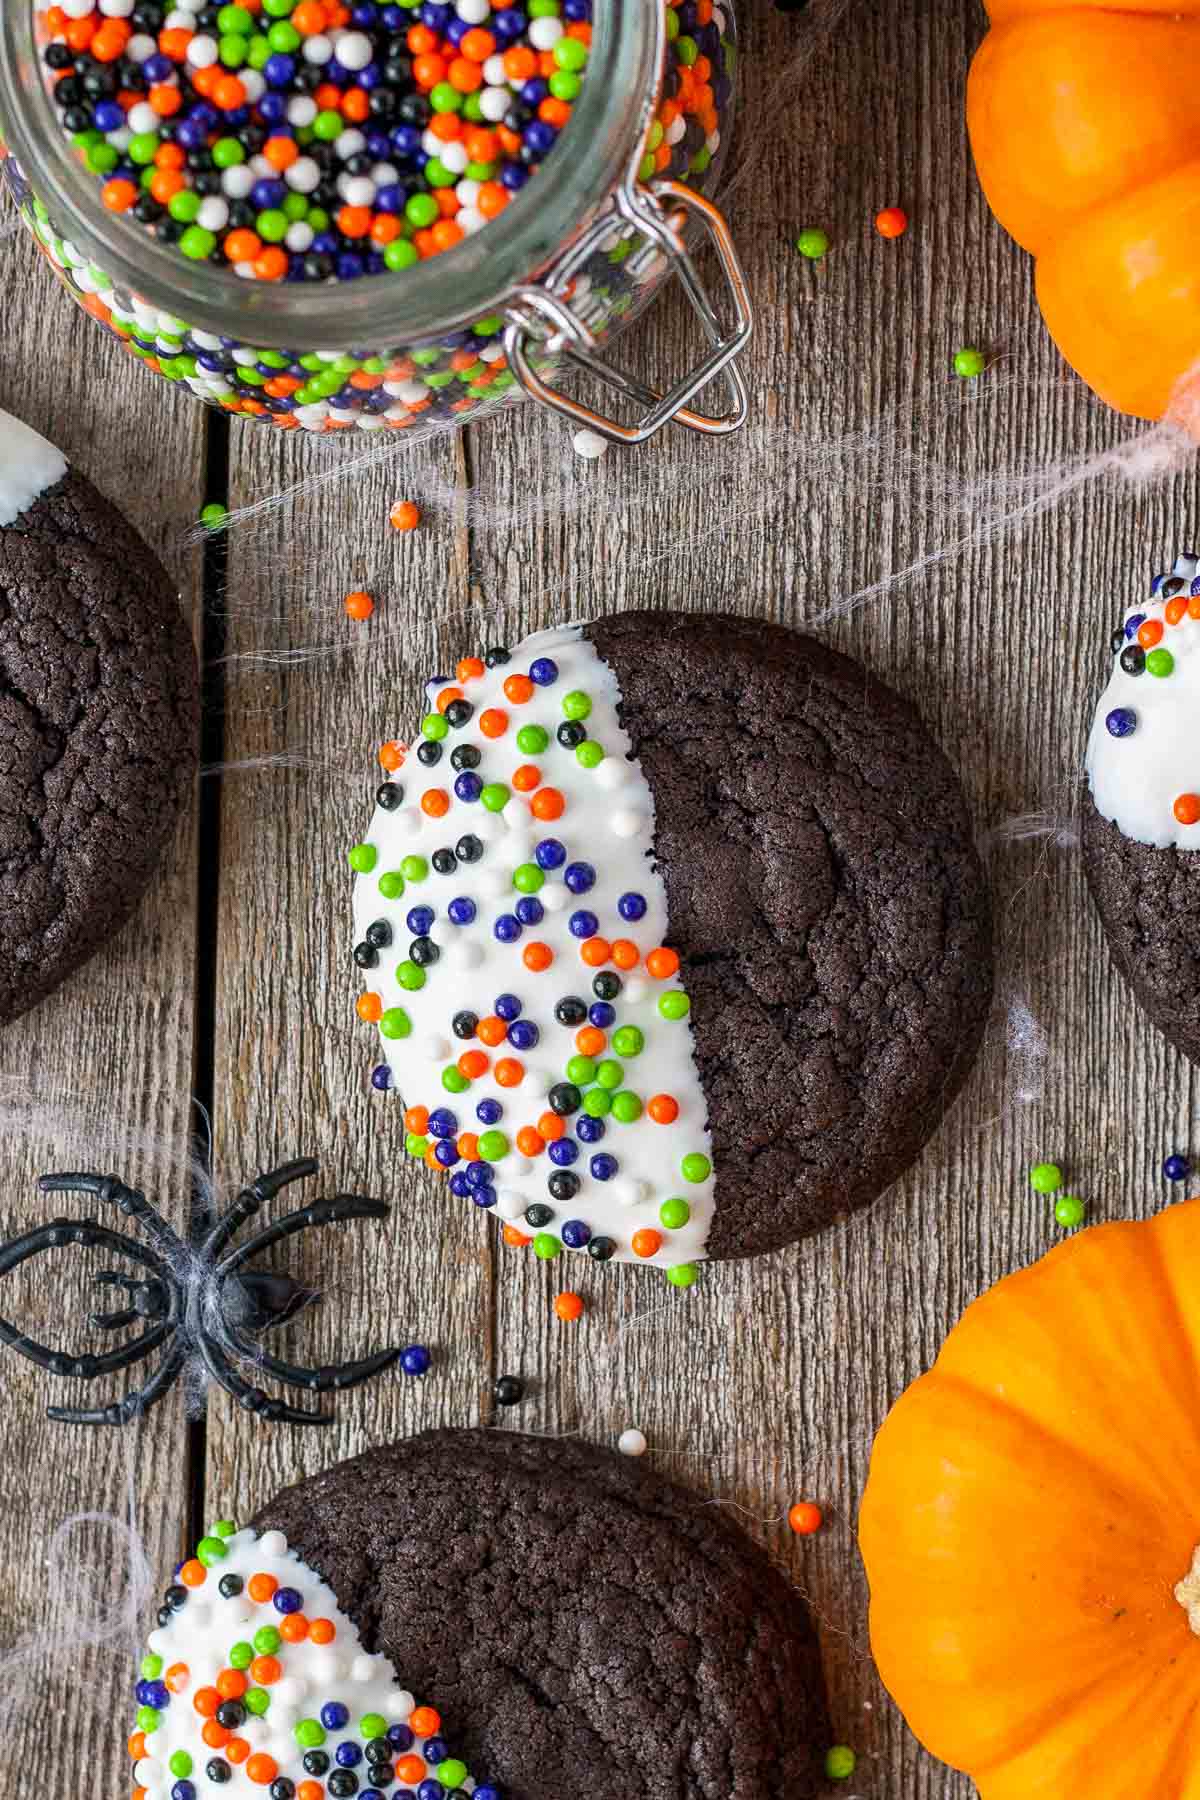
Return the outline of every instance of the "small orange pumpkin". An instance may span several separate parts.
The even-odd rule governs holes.
[[[1146,1222],[1099,1226],[1064,1242],[1034,1266],[1002,1281],[970,1307],[947,1339],[934,1367],[902,1396],[877,1436],[858,1529],[871,1589],[871,1643],[881,1676],[919,1739],[939,1758],[968,1773],[986,1800],[1198,1800],[1200,1786],[1200,1200],[1193,1199]]]
[[[990,207],[1009,233],[1037,258],[1037,294],[1044,320],[1065,358],[1101,397],[1124,413],[1162,418],[1178,382],[1200,362],[1200,165],[1191,143],[1189,75],[1200,63],[1200,0],[987,0],[992,28],[975,58],[968,89],[968,123],[977,167]]]

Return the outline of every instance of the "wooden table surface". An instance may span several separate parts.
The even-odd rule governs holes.
[[[225,1184],[305,1151],[320,1156],[325,1183],[391,1198],[392,1222],[291,1241],[286,1265],[323,1285],[326,1303],[284,1341],[314,1363],[418,1339],[437,1356],[424,1382],[389,1377],[340,1401],[334,1429],[307,1432],[255,1423],[222,1393],[172,1399],[122,1435],[45,1424],[50,1380],[10,1355],[3,1363],[0,1646],[17,1646],[0,1675],[10,1771],[53,1764],[55,1791],[113,1800],[126,1791],[132,1645],[152,1621],[126,1602],[123,1541],[101,1520],[50,1536],[71,1515],[133,1512],[156,1588],[205,1513],[248,1513],[281,1484],[376,1443],[434,1424],[492,1423],[608,1441],[629,1424],[646,1432],[655,1462],[732,1509],[810,1597],[822,1630],[836,1738],[857,1747],[861,1800],[965,1800],[972,1786],[921,1753],[873,1675],[853,1525],[874,1429],[973,1296],[1050,1245],[1056,1228],[1024,1174],[1044,1154],[1062,1158],[1093,1219],[1143,1213],[1164,1203],[1160,1156],[1186,1144],[1194,1080],[1117,985],[1068,835],[1078,768],[1111,620],[1149,572],[1195,532],[1191,482],[1150,493],[1097,484],[1017,533],[959,550],[883,599],[820,629],[913,698],[960,769],[990,859],[1000,931],[1000,992],[988,1044],[963,1098],[916,1168],[870,1211],[784,1254],[714,1269],[679,1295],[638,1270],[571,1265],[589,1312],[567,1328],[550,1311],[562,1271],[506,1251],[471,1209],[441,1203],[401,1156],[399,1121],[369,1089],[370,1035],[356,1022],[345,851],[368,817],[374,747],[415,717],[421,682],[459,652],[607,606],[725,608],[801,624],[944,541],[943,480],[1044,465],[1133,437],[1064,371],[1034,316],[1030,265],[989,218],[971,173],[962,120],[964,75],[984,22],[974,0],[865,0],[781,18],[767,0],[745,0],[742,177],[730,204],[758,305],[752,426],[724,445],[673,431],[642,453],[579,462],[561,423],[524,407],[453,442],[396,452],[231,534],[226,554],[189,548],[187,533],[206,498],[244,504],[348,459],[345,442],[303,442],[212,418],[135,367],[56,291],[20,234],[0,247],[9,318],[0,401],[49,435],[127,509],[177,575],[206,658],[208,773],[159,883],[125,934],[43,1007],[0,1036],[0,1225],[8,1235],[56,1211],[34,1191],[37,1171],[79,1161],[142,1181],[178,1223],[187,1215],[187,1144],[208,1111]],[[4,1284],[2,1312],[53,1329],[84,1302],[75,1265],[49,1258]],[[685,353],[687,317],[668,297],[638,334],[649,367]],[[799,1496],[819,1498],[829,1525],[812,1541],[793,1540],[782,1517]],[[401,538],[386,525],[393,499],[432,492],[421,531]],[[516,1370],[531,1383],[527,1404],[496,1419],[491,1383]],[[989,374],[967,388],[949,370],[964,343],[993,353]],[[906,238],[886,244],[871,226],[878,207],[899,201],[913,216]],[[804,224],[824,226],[835,247],[817,267],[791,248]],[[368,627],[346,621],[341,596],[362,585],[380,600]],[[1051,835],[994,834],[1003,821],[1041,812]],[[87,386],[60,377],[77,355],[91,364]],[[808,54],[782,90],[777,73],[801,47]]]

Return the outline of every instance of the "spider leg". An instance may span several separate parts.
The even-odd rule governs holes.
[[[173,1385],[187,1360],[189,1346],[177,1340],[153,1375],[143,1388],[130,1393],[118,1402],[96,1408],[52,1407],[47,1409],[47,1417],[54,1422],[121,1426],[133,1418],[143,1416]]]
[[[90,1315],[90,1322],[100,1329],[116,1329],[116,1325],[105,1322],[115,1320],[124,1325],[135,1323],[139,1319],[159,1320],[168,1316],[170,1303],[166,1287],[161,1280],[140,1281],[131,1276],[115,1271],[103,1271],[93,1278],[96,1285],[121,1287],[129,1304],[121,1313]]]
[[[88,1315],[88,1322],[94,1329],[104,1331],[116,1331],[137,1323],[140,1316],[134,1308],[128,1308],[122,1311],[107,1313],[94,1312]]]
[[[226,1215],[218,1221],[203,1242],[200,1253],[204,1259],[214,1261],[236,1234],[243,1224],[288,1185],[318,1173],[319,1163],[313,1158],[302,1158],[260,1175],[239,1193]]]
[[[177,1235],[140,1191],[133,1189],[115,1177],[66,1172],[38,1177],[38,1189],[44,1193],[87,1193],[115,1207],[139,1223],[165,1255],[182,1255],[186,1249]]]
[[[230,1329],[231,1340],[266,1374],[290,1386],[314,1393],[346,1391],[371,1379],[398,1361],[402,1353],[401,1349],[390,1349],[361,1360],[340,1365],[312,1368],[283,1361],[249,1344],[240,1333]]]
[[[134,1364],[153,1352],[174,1330],[178,1321],[178,1296],[173,1288],[167,1317],[132,1342],[100,1356],[72,1357],[49,1349],[0,1316],[0,1342],[54,1375],[89,1380]],[[45,1250],[75,1245],[85,1248],[103,1247],[117,1251],[156,1270],[159,1260],[146,1247],[95,1222],[58,1219],[29,1232],[0,1249],[0,1275],[7,1274],[33,1256]]]
[[[215,1380],[245,1409],[270,1422],[285,1422],[299,1424],[329,1424],[335,1421],[332,1413],[297,1408],[284,1401],[269,1396],[246,1381],[238,1372],[224,1352],[205,1331],[198,1338],[198,1347],[206,1367]]]
[[[275,1244],[311,1226],[322,1226],[355,1218],[385,1219],[391,1210],[385,1201],[358,1196],[340,1195],[330,1199],[321,1199],[272,1223],[231,1253],[215,1271],[219,1278],[232,1273],[246,1261]]]

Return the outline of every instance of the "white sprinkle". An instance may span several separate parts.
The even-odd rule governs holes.
[[[582,429],[573,436],[572,443],[575,453],[582,458],[589,460],[595,460],[604,456],[610,447],[608,441],[598,433],[588,429]]]
[[[627,1456],[638,1457],[644,1454],[648,1446],[646,1438],[639,1430],[631,1428],[621,1433],[618,1439],[617,1447],[620,1453]]]

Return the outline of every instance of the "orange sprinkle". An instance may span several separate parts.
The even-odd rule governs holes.
[[[217,1677],[216,1686],[223,1699],[240,1699],[246,1691],[248,1683],[244,1674],[231,1668],[225,1668]]]
[[[550,967],[554,959],[553,953],[549,946],[542,942],[536,941],[526,946],[522,954],[522,959],[526,967],[533,972],[543,972]]]
[[[169,1691],[176,1695],[185,1691],[190,1679],[190,1672],[188,1666],[184,1663],[177,1663],[172,1665],[167,1669],[164,1679]]]
[[[237,1766],[245,1763],[250,1755],[251,1747],[248,1741],[238,1736],[232,1736],[225,1747],[224,1752],[226,1759]]]
[[[275,1780],[278,1774],[278,1765],[270,1755],[260,1752],[251,1756],[246,1764],[245,1772],[249,1780],[256,1785],[266,1786]]]
[[[673,1096],[660,1094],[652,1097],[647,1104],[647,1112],[652,1121],[661,1124],[672,1124],[679,1115],[679,1105]]]
[[[1149,650],[1158,644],[1164,635],[1163,625],[1160,620],[1151,619],[1145,621],[1137,630],[1137,641],[1144,649]]]
[[[219,1692],[215,1687],[205,1686],[197,1691],[193,1699],[193,1706],[196,1713],[203,1718],[213,1718],[221,1704],[221,1697]]]
[[[406,532],[414,530],[420,524],[421,516],[419,508],[412,501],[398,501],[392,507],[389,514],[390,523],[397,531]]]
[[[437,1735],[441,1727],[441,1717],[435,1708],[423,1705],[415,1708],[409,1718],[408,1723],[413,1732],[421,1738]]]
[[[404,765],[405,757],[405,748],[398,741],[392,740],[381,746],[378,755],[380,766],[389,773],[395,772]]]
[[[255,1658],[250,1665],[251,1676],[257,1685],[267,1687],[277,1682],[282,1677],[282,1665],[275,1656],[267,1654]]]
[[[1188,612],[1190,617],[1194,619],[1200,619],[1200,594],[1192,596],[1188,602]]]
[[[344,602],[345,611],[351,619],[361,622],[370,618],[374,611],[374,601],[366,591],[356,590],[347,595]]]
[[[536,789],[541,781],[541,772],[534,764],[521,765],[512,775],[512,785],[518,792],[530,792]]]
[[[471,1080],[480,1078],[488,1071],[490,1060],[482,1051],[473,1050],[464,1052],[457,1060],[458,1071],[465,1077]]]
[[[554,1308],[556,1316],[564,1322],[573,1322],[581,1316],[584,1310],[584,1302],[579,1294],[567,1291],[559,1294],[555,1299]]]
[[[1178,624],[1186,614],[1188,601],[1181,595],[1176,595],[1166,604],[1165,615],[1167,622],[1173,626]]]
[[[606,1033],[597,1027],[587,1026],[578,1031],[575,1040],[575,1047],[582,1056],[595,1057],[601,1054],[607,1046],[608,1039]]]
[[[1200,821],[1200,796],[1190,793],[1186,793],[1177,797],[1173,807],[1174,815],[1179,822],[1185,825],[1192,825]]]
[[[382,1018],[383,1008],[381,996],[373,992],[369,992],[361,995],[356,1003],[356,1010],[360,1019],[368,1023],[376,1023]]]
[[[506,1224],[502,1230],[503,1240],[507,1247],[516,1248],[525,1247],[531,1242],[530,1238],[522,1233],[514,1226]]]
[[[278,1589],[279,1584],[276,1578],[266,1573],[260,1572],[251,1577],[247,1586],[247,1591],[251,1599],[257,1603],[263,1604],[271,1600]]]
[[[884,238],[893,239],[900,237],[907,230],[909,221],[906,213],[899,207],[889,207],[882,210],[876,215],[875,224],[877,232]]]
[[[514,704],[525,704],[534,696],[535,685],[527,675],[514,674],[506,678],[503,685],[505,696]]]
[[[805,1536],[811,1535],[820,1529],[823,1522],[823,1515],[819,1506],[811,1502],[797,1502],[788,1511],[788,1524],[792,1531],[798,1535]]]
[[[214,1717],[207,1720],[202,1729],[201,1733],[202,1739],[209,1748],[223,1750],[228,1743],[232,1734],[230,1730],[222,1726]]]
[[[138,190],[132,182],[119,178],[106,182],[101,191],[102,204],[111,212],[122,212],[128,210],[138,198]]]
[[[297,1788],[297,1800],[325,1800],[325,1791],[322,1783],[312,1780],[307,1780],[300,1783]]]
[[[636,1255],[643,1258],[647,1258],[653,1256],[661,1246],[662,1236],[658,1231],[651,1228],[642,1228],[635,1232],[631,1239],[631,1245]]]
[[[417,1755],[406,1755],[399,1758],[394,1766],[396,1777],[402,1783],[413,1788],[424,1779],[427,1766],[423,1758]]]
[[[424,1135],[427,1131],[429,1120],[429,1109],[423,1106],[415,1106],[406,1110],[404,1117],[404,1123],[406,1131],[418,1135]]]
[[[449,684],[439,690],[436,700],[436,709],[439,714],[444,714],[450,704],[456,700],[464,698],[463,689],[453,684]]]
[[[635,968],[640,960],[640,953],[636,945],[630,940],[619,939],[612,942],[612,959],[618,968],[628,970]]]
[[[664,946],[653,950],[646,956],[646,969],[654,979],[665,980],[677,973],[680,965],[679,956],[674,950]]]
[[[461,683],[480,678],[485,674],[485,665],[482,659],[475,657],[465,657],[458,662],[456,670],[457,679]]]
[[[565,799],[560,791],[552,787],[545,787],[535,793],[529,805],[534,816],[545,823],[560,818],[565,810]]]
[[[146,1753],[146,1741],[144,1732],[138,1731],[131,1735],[127,1741],[127,1749],[129,1757],[135,1762],[143,1759]]]
[[[202,1563],[195,1559],[191,1559],[183,1564],[179,1576],[180,1581],[189,1588],[199,1588],[207,1581],[207,1571]]]
[[[471,1132],[462,1132],[455,1141],[460,1155],[467,1161],[473,1161],[478,1159],[478,1134]]]
[[[520,1128],[516,1135],[516,1146],[522,1155],[530,1158],[537,1157],[545,1148],[545,1140],[534,1127],[527,1126]]]
[[[495,1015],[487,1015],[478,1021],[476,1033],[482,1043],[490,1047],[496,1047],[506,1041],[507,1029],[505,1022]]]
[[[309,1622],[303,1613],[298,1612],[293,1614],[285,1615],[278,1626],[281,1638],[287,1643],[299,1643],[307,1638],[309,1631]]]
[[[580,951],[581,959],[590,967],[599,968],[610,960],[611,947],[608,941],[598,936],[587,939],[581,944]]]
[[[552,1111],[547,1109],[539,1118],[537,1122],[537,1128],[542,1137],[548,1142],[552,1142],[560,1140],[565,1136],[567,1127],[564,1118]]]
[[[421,799],[420,805],[423,813],[432,818],[443,818],[450,809],[450,797],[447,791],[439,788],[428,789]]]
[[[497,738],[503,735],[508,726],[508,716],[502,709],[490,708],[482,713],[479,718],[479,728],[483,735],[490,738]]]
[[[506,1057],[498,1060],[493,1071],[494,1077],[498,1085],[505,1088],[512,1088],[518,1086],[524,1078],[524,1067],[518,1059]]]
[[[331,1620],[322,1618],[313,1621],[310,1628],[310,1639],[314,1644],[325,1645],[334,1641],[336,1637],[336,1628]]]

